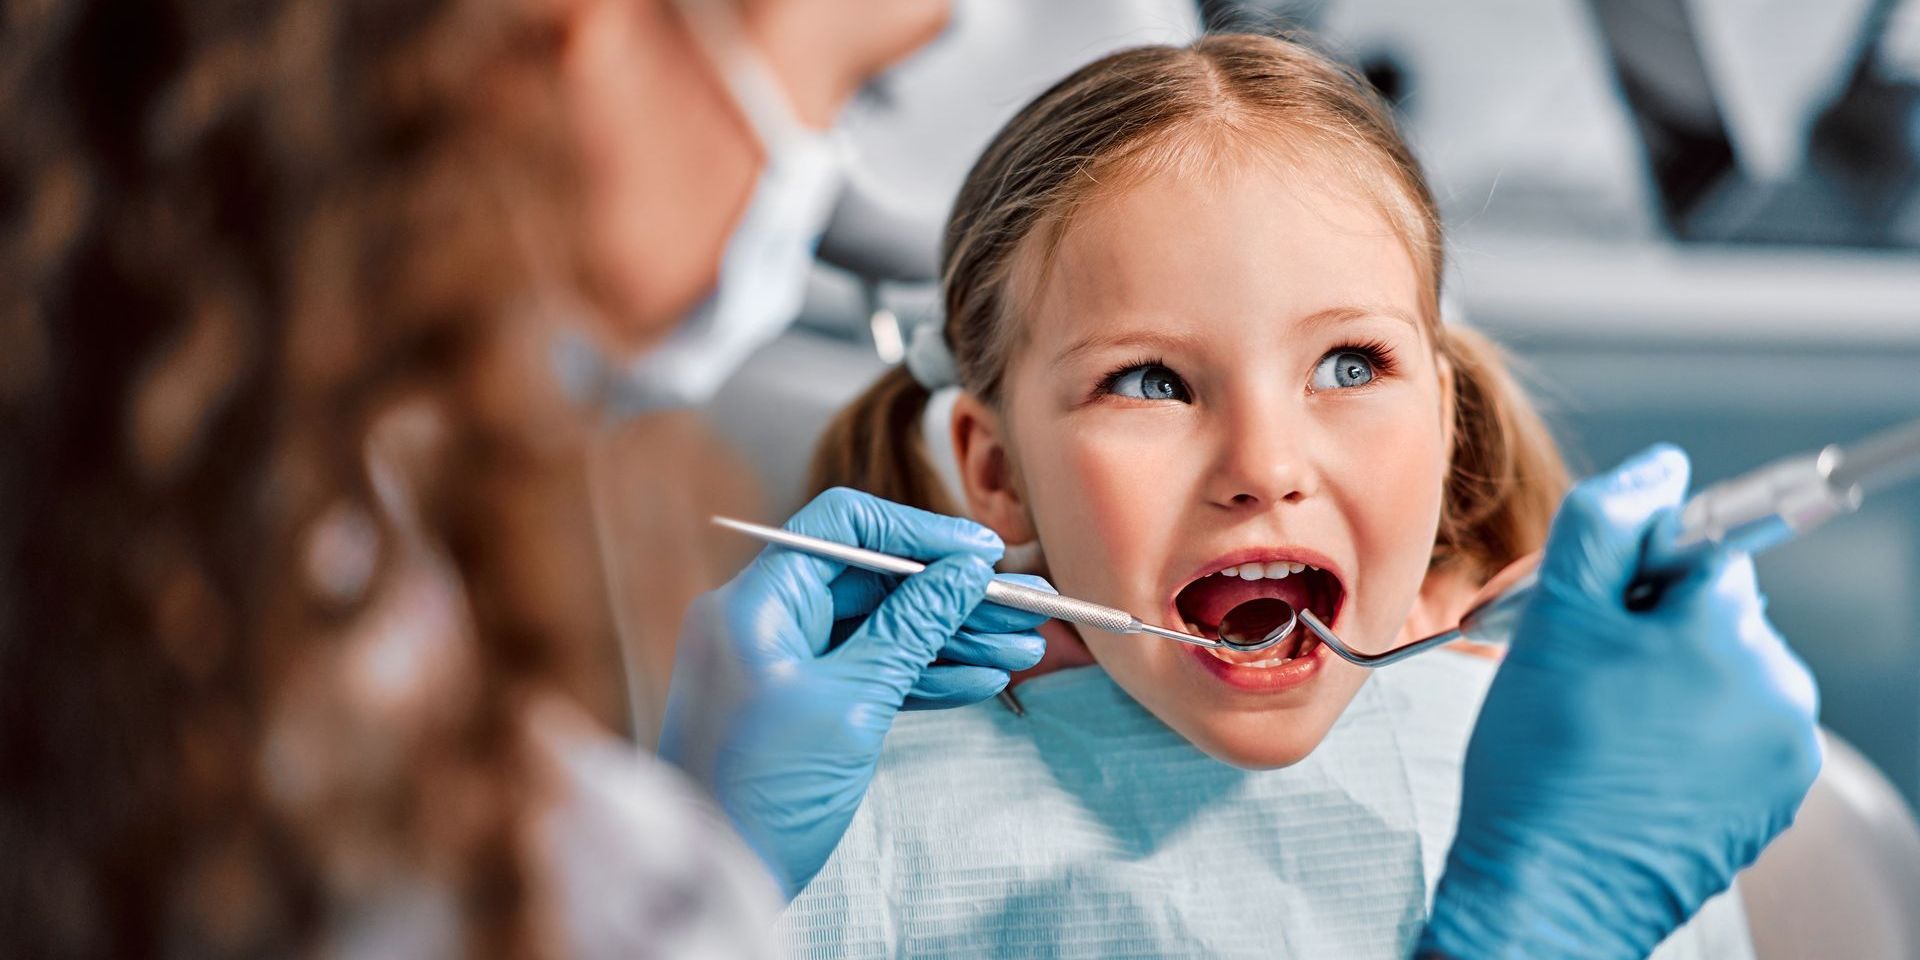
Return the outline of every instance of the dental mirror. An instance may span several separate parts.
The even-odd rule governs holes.
[[[1452,640],[1453,636],[1438,636],[1402,647],[1383,655],[1366,655],[1350,649],[1308,610],[1304,616],[1287,602],[1276,598],[1257,598],[1239,604],[1222,617],[1218,633],[1222,644],[1238,651],[1255,652],[1269,648],[1288,638],[1296,629],[1305,626],[1312,638],[1319,640],[1336,655],[1354,664],[1365,667],[1382,666],[1438,643]]]
[[[1219,639],[1232,648],[1250,652],[1262,650],[1277,644],[1288,636],[1297,628],[1299,621],[1296,611],[1287,601],[1276,598],[1256,598],[1235,606],[1223,616],[1218,627]]]

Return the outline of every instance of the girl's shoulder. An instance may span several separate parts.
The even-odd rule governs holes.
[[[1440,874],[1458,819],[1465,752],[1484,699],[1498,667],[1498,659],[1445,647],[1375,671],[1367,688],[1384,709],[1412,801],[1415,820],[1422,839],[1422,865],[1430,896]]]
[[[1417,714],[1430,722],[1441,722],[1450,727],[1471,727],[1500,664],[1501,649],[1481,644],[1454,644],[1375,670],[1371,682],[1397,711],[1408,714]]]

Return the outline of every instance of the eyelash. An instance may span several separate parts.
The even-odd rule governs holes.
[[[1111,395],[1115,387],[1124,376],[1141,368],[1158,366],[1172,370],[1172,367],[1158,357],[1149,357],[1121,364],[1102,376],[1088,400],[1092,400]]]
[[[1397,362],[1393,350],[1386,342],[1376,339],[1370,339],[1335,346],[1322,355],[1322,359],[1329,355],[1344,352],[1358,353],[1367,358],[1375,369],[1375,380],[1393,375],[1397,369]]]
[[[1376,373],[1375,382],[1381,378],[1392,376],[1397,371],[1397,362],[1392,349],[1385,341],[1375,339],[1337,344],[1321,355],[1321,359],[1339,353],[1348,352],[1360,354],[1372,364]],[[1178,375],[1178,371],[1159,357],[1146,357],[1119,365],[1102,376],[1089,399],[1093,400],[1110,395],[1121,378],[1143,367],[1164,367]]]

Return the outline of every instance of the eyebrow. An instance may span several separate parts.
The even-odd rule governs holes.
[[[1123,330],[1108,332],[1096,332],[1079,339],[1055,356],[1051,365],[1062,366],[1087,353],[1102,349],[1129,348],[1159,352],[1173,352],[1196,346],[1204,339],[1186,334],[1173,334],[1150,330]],[[1307,316],[1298,322],[1305,327],[1324,327],[1374,318],[1396,320],[1405,324],[1417,335],[1421,331],[1417,321],[1400,310],[1382,306],[1345,305],[1321,310]]]
[[[1157,352],[1176,352],[1196,346],[1200,342],[1200,338],[1182,334],[1171,334],[1147,330],[1093,333],[1081,339],[1058,354],[1052,361],[1053,366],[1065,366],[1084,354],[1099,350],[1117,348],[1128,348]]]

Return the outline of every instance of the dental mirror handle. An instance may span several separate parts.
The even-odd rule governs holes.
[[[1701,554],[1730,548],[1756,554],[1858,508],[1862,500],[1861,485],[1846,480],[1841,469],[1848,457],[1840,447],[1830,446],[1815,453],[1791,457],[1712,486],[1690,498],[1680,512],[1680,529],[1669,548],[1649,543],[1642,576],[1629,587],[1626,598],[1629,608],[1644,609],[1653,606],[1680,570],[1686,569]],[[1496,643],[1510,636],[1537,582],[1537,573],[1530,572],[1494,598],[1467,612],[1457,633],[1466,639]],[[1915,428],[1911,425],[1902,432],[1912,434]]]
[[[991,603],[1120,634],[1149,633],[1202,646],[1220,646],[1207,639],[1153,626],[1124,611],[1030,587],[995,576],[986,587],[985,599]],[[765,542],[839,561],[868,571],[909,577],[924,570],[927,565],[909,559],[726,517],[714,516],[713,523]]]

